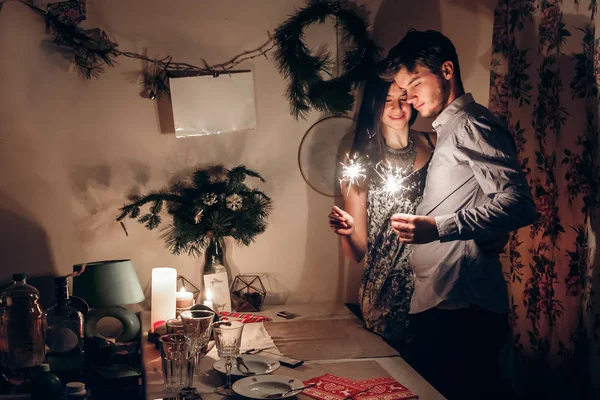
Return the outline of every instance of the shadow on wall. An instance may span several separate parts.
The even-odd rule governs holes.
[[[421,30],[426,29],[430,29],[441,30],[441,21],[439,13],[440,4],[440,0],[424,0],[416,2],[407,3],[394,0],[383,0],[373,19],[372,28],[372,34],[373,38],[383,49],[383,56],[387,55],[387,53],[397,42],[401,40],[410,27]]]
[[[160,132],[163,134],[175,135],[175,125],[171,101],[169,97],[165,95],[159,97],[155,100],[156,104],[155,108],[160,128]]]
[[[451,39],[457,48],[459,55],[459,60],[477,60],[477,54],[472,54],[477,50],[477,46],[472,46],[471,38],[478,38],[481,33],[482,18],[493,20],[493,12],[498,0],[480,0],[476,1],[468,0],[425,0],[411,3],[409,7],[405,3],[392,0],[383,0],[373,20],[373,37],[384,50],[384,55],[401,39],[410,28],[421,30],[431,29],[440,31]],[[474,63],[470,62],[462,62],[461,69],[463,79],[469,75]],[[479,60],[487,70],[489,67],[489,57]],[[457,19],[450,19],[459,15],[469,21],[466,25]],[[441,10],[446,10],[450,13],[442,21]],[[491,34],[488,41],[491,48]],[[467,13],[466,17],[463,12]]]
[[[384,58],[391,48],[403,38],[406,33],[411,27],[420,30],[432,29],[441,31],[440,0],[424,0],[416,2],[406,3],[393,0],[383,0],[373,19],[372,26],[372,38],[383,48],[382,55]],[[414,128],[421,131],[431,131],[431,120],[425,119],[419,117],[413,127]]]
[[[418,2],[406,3],[393,0],[383,0],[373,19],[372,36],[383,49],[384,56],[397,42],[401,40],[409,29],[426,30],[430,29],[439,31],[451,39],[457,49],[459,57],[462,78],[468,92],[472,92],[479,103],[487,104],[488,77],[481,77],[482,70],[489,71],[492,37],[490,27],[493,23],[493,11],[498,0],[422,0]],[[419,117],[414,127],[416,130],[430,131],[432,120]],[[486,47],[482,50],[482,39]]]
[[[467,24],[456,22],[448,34],[458,48],[459,60],[464,59],[470,61],[461,63],[461,74],[464,81],[474,73],[478,65],[488,71],[490,67],[492,47],[492,31],[487,27],[493,27],[494,12],[499,0],[480,0],[476,1],[466,0],[445,0],[449,3],[460,8],[459,12],[463,15],[464,20],[470,21]],[[471,43],[481,40],[482,34],[486,45],[485,52],[482,53],[479,47]],[[486,104],[488,99],[486,98],[476,99],[479,103]],[[471,87],[466,91],[475,91],[475,88]],[[488,85],[486,81],[486,91]],[[474,38],[473,42],[470,38]]]
[[[0,193],[0,254],[2,254],[2,273],[0,277],[0,289],[2,290],[12,283],[12,273],[26,273],[28,277],[28,283],[40,290],[40,299],[41,305],[45,309],[52,305],[54,300],[54,284],[55,268],[49,245],[49,241],[46,232],[37,224],[24,215],[28,214],[2,193]]]

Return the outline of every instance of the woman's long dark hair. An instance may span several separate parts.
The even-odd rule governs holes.
[[[375,164],[384,159],[385,140],[381,130],[381,119],[385,106],[387,94],[392,83],[383,81],[377,77],[375,77],[366,81],[363,85],[362,101],[361,102],[357,119],[352,147],[352,156],[357,154],[361,157],[368,157],[371,163]],[[418,115],[415,109],[411,107],[412,111],[409,126],[413,124]]]

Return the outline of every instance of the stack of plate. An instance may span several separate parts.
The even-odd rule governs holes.
[[[292,377],[280,375],[268,375],[280,368],[280,363],[275,359],[270,357],[258,355],[246,355],[242,354],[241,357],[244,364],[248,367],[249,371],[244,368],[240,363],[234,361],[231,372],[232,376],[245,377],[235,382],[232,386],[233,390],[238,394],[245,397],[255,399],[262,399],[279,394],[283,394],[291,390],[295,390],[286,395],[277,398],[286,398],[298,395],[304,385],[301,380]],[[213,364],[214,369],[225,374],[225,364],[224,360],[220,359]]]

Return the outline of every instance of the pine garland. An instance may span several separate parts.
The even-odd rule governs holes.
[[[280,71],[288,80],[287,95],[291,105],[292,113],[296,118],[306,118],[311,109],[333,114],[344,114],[351,110],[354,102],[353,91],[359,82],[373,72],[375,64],[380,57],[380,49],[368,35],[369,22],[358,14],[367,15],[365,8],[359,7],[347,0],[309,0],[308,6],[300,10],[277,28],[275,36],[271,37],[260,47],[237,55],[225,63],[209,65],[203,58],[201,66],[172,61],[171,57],[152,59],[143,54],[121,51],[102,29],[82,29],[75,25],[65,23],[51,13],[34,6],[32,0],[16,0],[28,6],[44,19],[48,30],[54,37],[55,44],[72,50],[74,64],[80,75],[87,79],[98,78],[106,66],[114,66],[119,56],[143,60],[147,63],[138,80],[144,87],[150,99],[170,94],[168,83],[169,77],[190,73],[197,75],[216,75],[237,72],[233,69],[244,61],[263,56],[275,48]],[[342,28],[342,45],[347,49],[342,64],[342,75],[324,82],[320,74],[331,74],[331,55],[323,47],[312,56],[303,41],[303,30],[315,22],[323,23],[327,17],[336,17],[337,25]],[[4,1],[0,1],[0,10]]]
[[[276,29],[274,37],[277,47],[275,57],[279,64],[279,70],[289,81],[287,92],[293,114],[297,119],[306,117],[311,108],[333,114],[344,114],[352,109],[354,100],[352,92],[360,81],[374,71],[375,64],[380,57],[380,48],[369,38],[368,29],[369,23],[350,7],[351,2],[343,1],[310,0],[308,6],[300,10]],[[347,50],[343,60],[343,72],[339,77],[326,81],[321,78],[321,73],[331,74],[331,57],[323,46],[315,55],[311,55],[307,47],[303,42],[303,30],[315,22],[323,23],[330,15],[336,18],[343,31],[342,43]],[[363,8],[362,13],[367,14]]]
[[[31,4],[27,4],[36,12],[45,19],[47,29],[53,36],[54,43],[58,46],[63,46],[72,49],[73,53],[73,60],[79,74],[86,79],[97,78],[104,70],[104,66],[114,66],[116,63],[115,58],[121,54],[117,49],[118,45],[110,40],[105,32],[98,28],[87,30],[82,29],[75,25],[64,23],[56,16],[49,12],[46,12],[36,7]]]
[[[35,6],[31,0],[16,0],[29,7],[45,20],[47,30],[53,37],[53,41],[59,46],[70,50],[73,55],[73,63],[79,74],[86,79],[98,78],[106,66],[113,67],[116,63],[116,58],[121,56],[136,59],[143,60],[146,64],[138,79],[148,93],[148,97],[153,100],[162,95],[170,95],[168,80],[171,77],[189,74],[196,76],[225,74],[239,72],[236,68],[245,61],[264,56],[273,49],[275,45],[271,35],[267,32],[269,38],[264,44],[252,50],[244,51],[223,63],[209,65],[206,60],[201,59],[202,65],[198,66],[183,62],[174,62],[170,56],[159,59],[152,59],[143,54],[118,50],[118,44],[110,40],[106,32],[98,28],[90,29],[83,29],[73,24],[66,23],[56,16]],[[0,0],[0,10],[4,1]]]
[[[212,237],[232,236],[239,244],[250,245],[256,236],[266,230],[266,220],[272,210],[272,199],[259,189],[251,189],[244,183],[247,177],[253,177],[265,182],[258,173],[241,165],[229,170],[221,166],[197,170],[189,181],[181,181],[171,185],[168,189],[150,193],[145,196],[135,196],[130,198],[131,202],[120,209],[121,213],[116,220],[120,221],[127,217],[135,219],[151,230],[157,228],[162,222],[161,212],[164,206],[173,219],[172,225],[165,230],[162,236],[172,253],[178,255],[184,253],[195,256],[201,255]],[[149,211],[141,216],[141,207],[149,205]]]

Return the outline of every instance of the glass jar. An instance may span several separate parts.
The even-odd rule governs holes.
[[[18,385],[24,381],[38,366],[44,362],[45,354],[43,335],[43,327],[42,310],[39,303],[39,292],[35,287],[26,284],[26,274],[13,274],[13,284],[4,290],[1,295],[0,322],[2,341],[2,352],[1,363],[5,374],[11,383]]]

